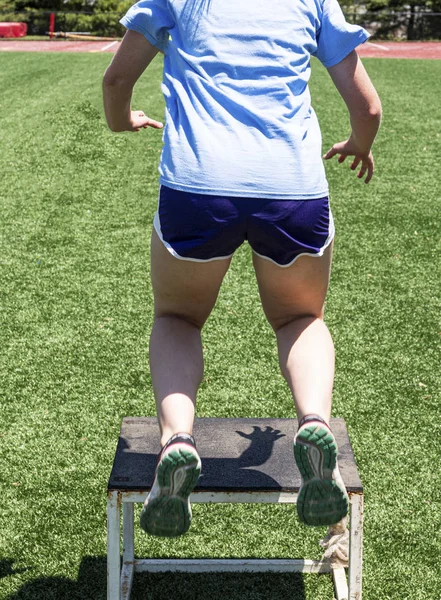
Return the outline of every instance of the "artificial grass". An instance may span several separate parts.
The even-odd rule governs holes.
[[[2,310],[0,367],[3,394],[0,425],[1,486],[0,599],[105,599],[106,507],[105,491],[122,416],[155,414],[146,353],[152,317],[152,298],[148,280],[149,235],[157,196],[157,168],[162,134],[151,130],[117,135],[108,131],[102,115],[100,83],[109,55],[1,54],[2,94],[0,101],[2,241],[1,298]],[[337,362],[333,415],[346,419],[366,494],[363,597],[369,600],[440,600],[441,584],[438,571],[441,523],[439,389],[440,311],[440,241],[438,158],[440,154],[440,67],[437,61],[364,60],[383,101],[384,120],[374,151],[378,170],[367,187],[345,165],[327,164],[337,231],[334,264],[325,317],[336,344]],[[278,370],[274,338],[262,315],[247,245],[237,252],[204,335],[206,370],[198,401],[198,416],[294,417],[291,398]],[[310,530],[298,524],[294,506],[195,506],[191,532],[179,540],[150,539],[136,530],[137,555],[186,556],[320,557],[318,542],[324,530]],[[145,575],[136,577],[132,598],[259,598],[332,599],[332,583],[327,575]],[[348,133],[347,113],[324,69],[314,62],[311,90],[322,128],[325,150]],[[161,60],[157,58],[138,84],[133,106],[161,120],[163,109],[160,87]]]

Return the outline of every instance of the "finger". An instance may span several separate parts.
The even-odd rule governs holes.
[[[350,167],[353,170],[355,170],[358,166],[361,161],[361,158],[356,157],[353,161]]]
[[[359,172],[357,176],[360,179],[362,179],[364,176],[367,170],[367,166],[365,165],[363,165]]]
[[[163,128],[163,124],[161,122],[145,117],[140,125],[141,127],[146,128],[150,127],[158,129]]]
[[[322,157],[326,160],[331,158],[337,154],[337,150],[333,147],[331,149],[327,151],[325,155]]]
[[[359,172],[357,176],[360,179],[362,179],[366,173],[366,172],[368,169],[368,164],[367,162],[363,162],[362,167]]]
[[[372,178],[374,171],[374,166],[373,162],[371,162],[368,167],[368,174],[365,180],[365,183],[369,183]]]
[[[338,162],[341,163],[343,163],[345,160],[347,156],[346,154],[340,154],[339,159],[338,157]]]
[[[159,129],[162,128],[163,128],[163,123],[155,120],[149,119],[148,124],[148,126]]]
[[[374,170],[374,163],[372,155],[370,155],[367,159],[363,161],[363,165],[358,175],[359,178],[363,178],[366,172],[367,172],[367,176],[365,182],[365,183],[369,183],[372,177]]]

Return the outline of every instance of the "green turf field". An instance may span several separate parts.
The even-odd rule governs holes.
[[[0,55],[1,342],[0,483],[0,600],[104,600],[106,596],[106,486],[122,416],[154,414],[146,348],[152,319],[152,297],[149,285],[149,237],[158,189],[157,170],[162,134],[152,130],[116,135],[107,130],[101,108],[101,79],[110,55],[86,55],[9,53]],[[364,600],[440,600],[441,502],[440,346],[441,342],[440,133],[441,62],[369,59],[364,62],[383,100],[384,122],[375,147],[376,173],[370,185],[358,181],[347,165],[328,164],[337,233],[332,281],[327,303],[327,321],[336,343],[337,361],[333,416],[346,418],[365,491]],[[247,245],[237,253],[204,336],[207,369],[199,398],[198,416],[294,417],[291,398],[278,370],[274,338],[261,312]],[[325,529],[310,530],[298,524],[294,506],[195,506],[191,533],[175,541],[155,540],[136,532],[137,555],[157,556],[320,557],[318,542]],[[136,576],[132,600],[247,600],[333,600],[333,587],[328,575],[174,575]],[[314,104],[322,126],[325,149],[348,134],[347,113],[323,68],[314,63],[311,86]],[[160,89],[161,61],[157,59],[136,88],[134,106],[154,118],[162,119],[163,105]]]

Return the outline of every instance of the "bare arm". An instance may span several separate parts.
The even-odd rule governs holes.
[[[162,123],[149,118],[141,111],[132,111],[131,102],[133,87],[146,68],[157,54],[159,50],[154,46],[140,33],[129,30],[125,35],[120,46],[104,76],[103,83],[103,96],[105,115],[110,129],[115,132],[126,131],[138,131],[142,128],[150,127],[162,128]]]
[[[347,156],[355,156],[350,168],[355,170],[361,162],[362,165],[357,177],[362,178],[367,173],[365,184],[371,180],[374,169],[374,163],[371,148],[380,125],[382,111],[379,97],[355,50],[342,61],[336,65],[327,69],[336,87],[346,104],[349,111],[352,130],[350,137],[345,141],[336,144],[323,156],[326,160],[338,154],[340,163],[344,161]]]

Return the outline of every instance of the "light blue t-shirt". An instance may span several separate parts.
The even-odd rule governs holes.
[[[126,27],[142,34],[165,54],[162,90],[166,101],[166,116],[163,137],[164,144],[159,169],[161,183],[174,189],[204,194],[283,199],[321,198],[329,193],[322,159],[321,134],[309,94],[310,56],[316,56],[326,68],[335,65],[370,36],[363,28],[347,24],[337,0],[174,0],[141,0],[130,9],[121,22]]]

